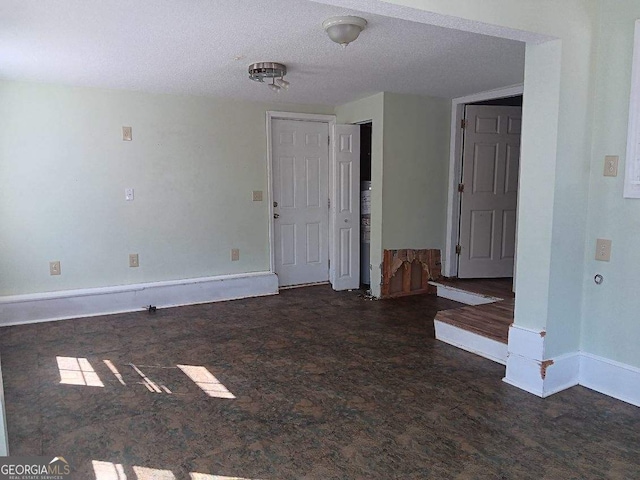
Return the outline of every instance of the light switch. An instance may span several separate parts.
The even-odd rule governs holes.
[[[254,202],[259,202],[263,201],[263,192],[261,191],[253,191],[252,194],[252,198]]]
[[[597,239],[596,250],[596,254],[595,259],[600,261],[610,262],[612,241],[607,239]]]
[[[138,254],[129,254],[129,267],[139,267],[139,258]]]
[[[604,176],[615,177],[618,175],[618,166],[619,156],[612,156],[610,155],[605,157]]]
[[[123,126],[122,129],[123,137],[123,141],[132,141],[132,127],[130,126]]]
[[[132,188],[126,188],[125,191],[125,197],[126,201],[133,201],[134,199],[134,189]]]
[[[235,248],[231,250],[231,260],[234,261],[239,261],[239,249]]]

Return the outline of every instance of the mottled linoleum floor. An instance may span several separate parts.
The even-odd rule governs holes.
[[[161,310],[154,315],[137,313],[1,328],[0,343],[11,453],[15,455],[62,455],[71,462],[76,480],[214,480],[227,477],[268,480],[285,479],[555,479],[640,479],[640,409],[577,386],[543,400],[501,382],[505,367],[434,340],[432,319],[438,310],[458,306],[454,302],[427,296],[375,302],[363,299],[354,292],[336,293],[325,286],[284,291],[278,296]],[[177,365],[193,372],[194,382]]]

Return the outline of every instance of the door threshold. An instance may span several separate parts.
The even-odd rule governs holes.
[[[301,284],[286,286],[281,286],[280,285],[279,290],[287,290],[291,289],[307,287],[312,286],[327,285],[331,282],[327,281],[309,283]]]

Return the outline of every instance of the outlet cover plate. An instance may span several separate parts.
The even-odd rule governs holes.
[[[604,176],[615,177],[618,175],[618,169],[619,157],[617,156],[607,155],[609,156],[605,156]]]
[[[595,259],[599,261],[610,262],[612,241],[607,239],[597,239],[596,248],[596,252]]]
[[[122,127],[123,141],[132,141],[132,127],[130,126],[124,126]]]
[[[129,254],[129,267],[134,267],[132,268],[139,267],[139,258],[138,254]]]
[[[50,275],[61,275],[61,266],[60,261],[53,261],[49,263],[50,269]]]
[[[231,250],[231,261],[239,261],[239,256],[240,254],[239,249],[235,248]]]

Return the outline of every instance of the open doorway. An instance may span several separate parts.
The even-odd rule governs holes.
[[[523,92],[523,86],[516,86],[482,93],[453,100],[448,221],[447,226],[447,241],[443,270],[446,277],[470,279],[502,279],[510,285],[515,277],[517,218],[517,203],[519,178],[519,161]]]
[[[516,247],[516,220],[522,108],[522,95],[466,104],[464,109],[461,175],[459,186],[459,217],[458,240],[456,251],[458,255],[458,278],[470,279],[477,278],[512,278],[514,274]]]
[[[371,164],[372,142],[372,122],[360,124],[361,149],[360,152],[360,183],[361,205],[360,209],[361,217],[361,228],[360,265],[360,278],[361,288],[366,289],[370,288],[371,279],[370,256],[371,228]]]

